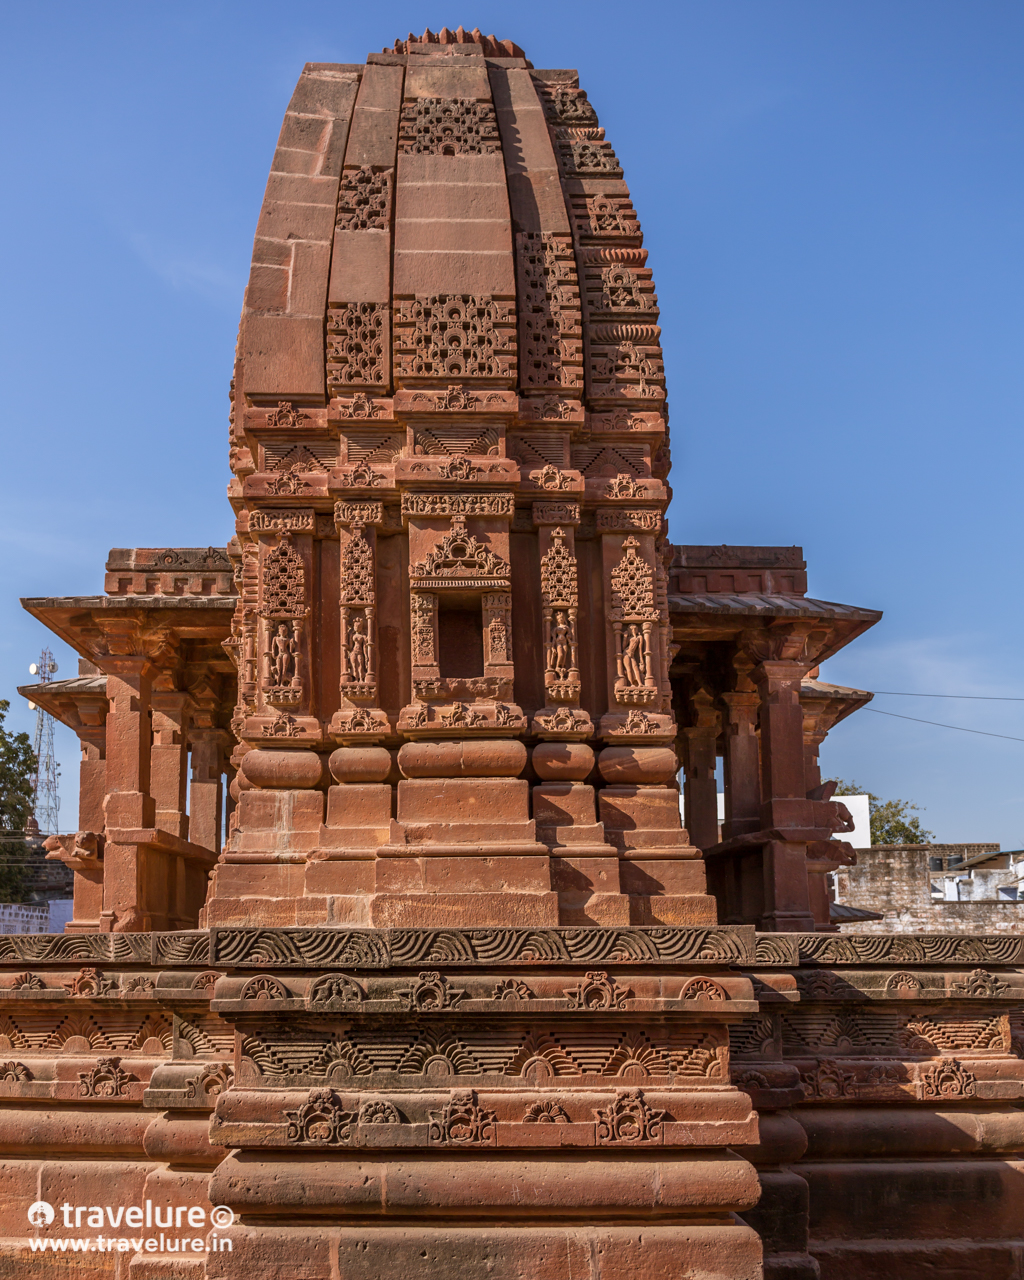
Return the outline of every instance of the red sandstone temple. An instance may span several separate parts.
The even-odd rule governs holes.
[[[622,169],[573,70],[536,70],[513,43],[459,30],[405,40],[361,65],[308,64],[286,113],[256,233],[232,387],[230,500],[237,530],[227,547],[112,550],[103,597],[26,599],[24,607],[81,655],[80,675],[30,692],[82,739],[80,831],[47,844],[74,871],[74,917],[63,936],[0,938],[0,1145],[6,1191],[4,1261],[24,1274],[144,1280],[375,1280],[376,1276],[508,1280],[756,1280],[1017,1277],[1024,1252],[1020,938],[836,934],[825,875],[852,860],[849,816],[819,775],[817,751],[830,728],[871,696],[817,680],[817,666],[878,620],[878,612],[808,598],[801,549],[669,544],[669,447],[657,293]],[[26,1209],[35,1202],[203,1208],[198,1240],[92,1251],[84,1271],[56,1248],[28,1255]],[[57,1240],[82,1234],[59,1215],[39,1233]],[[722,757],[725,821],[717,818],[717,758]],[[210,1233],[212,1205],[235,1217]]]

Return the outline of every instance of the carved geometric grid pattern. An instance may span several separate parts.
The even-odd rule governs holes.
[[[586,237],[611,237],[635,239],[641,235],[641,228],[629,198],[606,195],[589,196],[575,195],[570,197],[577,234]]]
[[[539,93],[548,119],[557,124],[589,126],[597,126],[598,120],[594,108],[589,102],[585,91],[574,88],[547,86],[539,86]]]
[[[520,341],[520,384],[525,388],[554,388],[579,386],[582,351],[580,300],[574,255],[570,238],[566,236],[533,232],[517,234],[516,255],[519,297]]]
[[[590,377],[594,394],[658,398],[664,394],[659,385],[664,382],[664,365],[661,348],[656,344],[642,345],[628,339],[609,346],[592,345],[590,359]],[[658,332],[655,326],[651,326],[654,336]]]
[[[327,374],[331,388],[366,386],[380,387],[386,383],[385,357],[388,335],[387,331],[388,309],[386,304],[364,302],[360,303],[347,303],[328,309]]]
[[[625,620],[656,620],[660,616],[655,606],[653,573],[651,567],[637,552],[638,543],[635,538],[630,537],[625,540],[623,557],[613,569],[611,575],[613,616]]]
[[[553,543],[541,560],[541,579],[543,600],[545,604],[554,607],[576,607],[578,602],[577,563],[575,558],[566,546],[560,530],[553,535]]]
[[[347,462],[352,463],[370,462],[374,461],[389,462],[405,447],[405,435],[380,432],[351,433],[343,431],[342,435],[347,445]]]
[[[719,1078],[726,1054],[720,1034],[700,1029],[579,1028],[542,1030],[520,1026],[490,1029],[462,1024],[455,1028],[369,1027],[329,1029],[316,1025],[291,1025],[287,1028],[268,1026],[243,1039],[242,1050],[264,1077],[365,1077],[379,1071],[401,1075],[502,1075],[508,1077],[597,1077],[639,1080],[687,1077],[699,1079]]]
[[[657,305],[650,270],[636,271],[622,265],[614,265],[587,272],[587,296],[592,312],[632,312],[655,310]]]
[[[568,465],[567,447],[568,441],[568,433],[551,431],[519,434],[506,437],[506,455],[529,467],[542,467],[546,464],[562,467]]]
[[[395,344],[396,370],[401,376],[458,379],[477,377],[493,378],[514,376],[516,352],[514,323],[509,305],[488,295],[435,295],[400,301],[396,321]]]
[[[304,615],[306,607],[305,570],[302,559],[286,539],[268,553],[264,562],[262,577],[262,603],[260,611],[264,616],[295,617]]]
[[[622,172],[615,154],[610,144],[602,140],[591,140],[577,141],[559,140],[557,146],[565,174],[574,175],[613,174],[618,176]]]
[[[606,475],[611,476],[627,473],[637,477],[646,474],[647,449],[643,446],[619,445],[614,447],[597,445],[581,445],[572,448],[572,466],[586,476]]]
[[[375,581],[373,553],[369,544],[359,531],[355,531],[346,544],[342,558],[341,567],[342,603],[351,606],[372,606],[375,601]]]
[[[103,1010],[102,1019],[91,1013],[75,1011],[57,1014],[48,1010],[25,1010],[12,1015],[0,1015],[0,1034],[8,1038],[11,1048],[25,1052],[58,1050],[74,1037],[83,1037],[93,1050],[129,1051],[141,1049],[146,1040],[152,1038],[160,1040],[166,1050],[170,1053],[172,1034],[172,1018],[159,1012],[144,1015],[128,1010]]]
[[[415,452],[433,456],[460,456],[464,455],[493,456],[498,453],[498,433],[492,428],[481,430],[475,423],[461,426],[440,427],[428,429],[420,427],[415,431]]]
[[[299,444],[283,443],[275,444],[269,443],[264,446],[264,461],[266,471],[285,471],[292,467],[300,471],[323,472],[337,464],[337,447],[333,444]]]
[[[432,97],[404,103],[402,110],[399,151],[404,154],[419,154],[440,155],[493,154],[501,151],[494,106],[469,99]]]
[[[374,172],[371,167],[365,166],[355,170],[346,170],[341,177],[337,221],[338,230],[387,230],[390,224],[393,170]]]

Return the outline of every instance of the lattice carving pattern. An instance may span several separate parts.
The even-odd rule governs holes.
[[[382,387],[387,383],[386,355],[388,342],[388,308],[386,304],[354,302],[330,308],[328,314],[327,353],[327,376],[331,391],[359,386]]]
[[[489,378],[513,380],[516,369],[516,349],[513,313],[510,303],[485,295],[437,295],[418,297],[400,302],[396,318],[395,349],[396,374],[400,377],[439,379]]]
[[[342,557],[341,571],[342,601],[345,605],[358,606],[372,606],[375,602],[375,586],[374,563],[372,548],[360,529],[356,529],[346,544]]]
[[[336,225],[339,230],[387,230],[390,226],[392,202],[393,170],[388,169],[376,172],[367,165],[356,170],[345,170],[341,179],[337,220]]]
[[[516,258],[519,281],[520,329],[520,383],[523,388],[551,389],[580,386],[582,370],[582,334],[579,289],[571,240],[568,236],[532,232],[518,234],[516,238]]]
[[[302,558],[292,544],[289,536],[285,535],[278,546],[268,552],[263,565],[260,614],[267,617],[303,617],[306,612],[306,575]]]
[[[446,155],[450,156],[491,154],[500,153],[500,140],[493,106],[470,99],[430,97],[404,103],[402,110],[399,151],[404,154]]]
[[[624,554],[611,573],[612,597],[612,615],[622,620],[658,620],[660,616],[655,604],[654,577],[652,568],[638,552],[639,543],[634,537],[627,537],[624,543]]]

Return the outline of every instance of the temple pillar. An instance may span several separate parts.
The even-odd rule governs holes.
[[[722,832],[724,840],[758,830],[761,804],[759,745],[757,730],[759,698],[756,690],[722,694],[721,700],[725,707],[724,764],[725,815]]]
[[[798,823],[801,828],[806,820],[792,816],[800,810],[786,801],[805,802],[803,743],[803,719],[799,699],[800,683],[808,668],[804,662],[789,660],[763,660],[751,674],[760,694],[762,829],[773,830]],[[781,838],[767,840],[763,847],[763,906],[759,926],[769,931],[811,931],[816,927],[809,900],[806,841]]]
[[[169,690],[155,690],[152,695],[153,731],[151,766],[151,791],[155,806],[155,827],[185,839],[189,836],[189,819],[187,811],[188,765],[188,729],[193,702],[187,693]]]
[[[705,848],[718,843],[717,789],[716,772],[719,717],[713,706],[711,696],[701,689],[693,696],[691,703],[696,724],[680,732],[685,745],[684,790],[685,824],[692,844],[699,848]]]
[[[191,773],[189,797],[189,835],[191,842],[216,853],[220,852],[223,821],[224,789],[222,779],[224,771],[224,751],[227,739],[225,732],[208,724],[192,725],[189,735],[191,749]]]
[[[106,841],[104,855],[103,904],[100,926],[102,932],[148,929],[148,917],[138,908],[144,893],[144,861],[138,846],[139,832],[154,826],[156,810],[150,791],[151,774],[152,716],[151,704],[153,669],[147,656],[117,655],[107,661],[107,697],[109,705],[106,724],[108,794],[104,803]]]
[[[79,812],[78,827],[80,831],[102,832],[104,825],[104,802],[106,794],[106,764],[104,744],[81,738],[80,743],[81,750],[79,794]]]

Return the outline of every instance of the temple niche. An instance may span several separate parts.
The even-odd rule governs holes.
[[[829,730],[872,696],[822,682],[817,667],[880,619],[876,611],[809,598],[801,548],[670,543],[668,415],[658,296],[622,167],[574,70],[536,70],[514,43],[460,30],[409,38],[357,65],[306,65],[286,113],[257,227],[233,376],[228,448],[234,532],[225,547],[113,549],[102,596],[29,599],[24,607],[82,656],[79,676],[25,691],[78,733],[83,746],[80,828],[46,846],[74,872],[74,917],[64,936],[0,939],[1,1145],[9,1191],[0,1255],[19,1265],[26,1205],[42,1197],[231,1208],[237,1218],[200,1257],[136,1250],[130,1275],[370,1280],[382,1275],[625,1280],[643,1274],[740,1280],[887,1277],[894,1255],[907,1279],[1019,1265],[1017,1155],[1021,1144],[1022,944],[1017,938],[836,934],[827,877],[853,861],[849,815],[821,778],[817,755]],[[116,1255],[94,1253],[89,1275],[128,1276]],[[38,1276],[65,1272],[35,1255]]]

